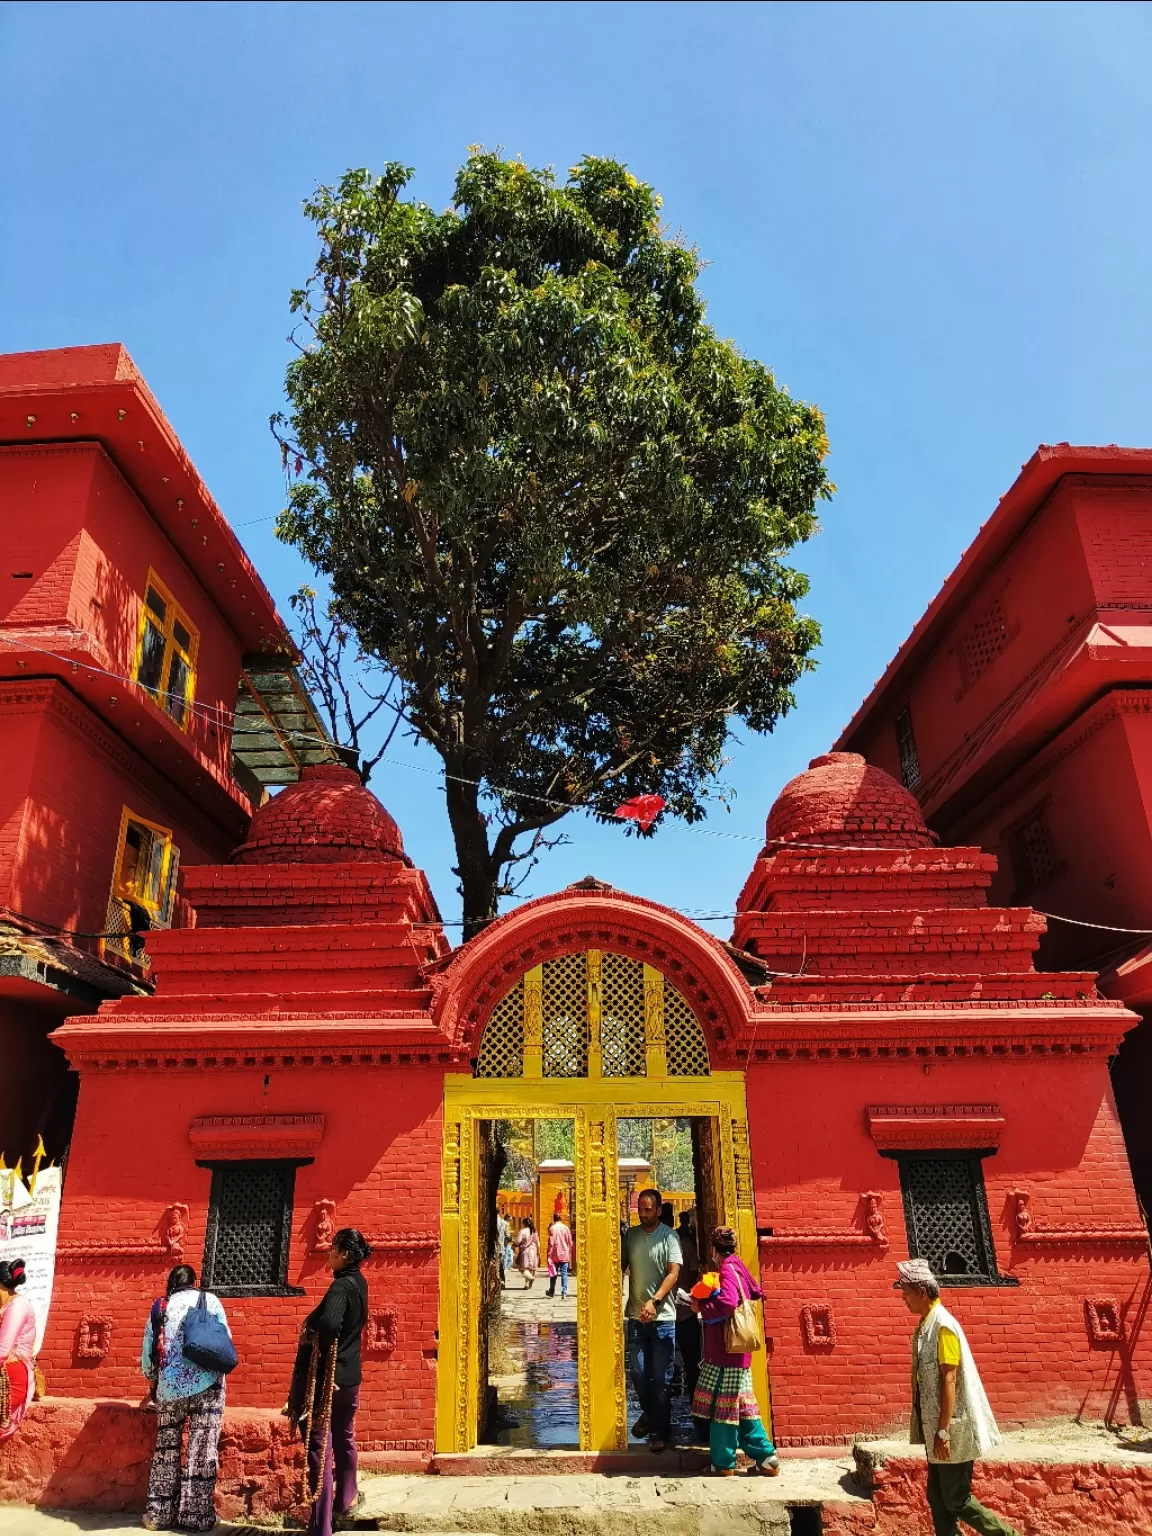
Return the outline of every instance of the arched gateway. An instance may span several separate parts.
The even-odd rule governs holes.
[[[731,1034],[739,1019],[721,1017],[718,993],[699,973],[720,968],[735,991],[742,979],[723,952],[677,916],[588,880],[503,920],[460,956],[443,980],[459,997],[486,986],[489,1002],[469,1019],[474,1049],[471,1076],[446,1076],[437,1427],[439,1448],[464,1451],[474,1445],[483,1415],[493,1210],[487,1175],[494,1125],[505,1120],[573,1122],[575,1238],[581,1273],[577,1296],[579,1440],[584,1449],[625,1449],[628,1441],[621,1297],[617,1119],[685,1119],[691,1123],[699,1231],[721,1222],[737,1229],[747,1262],[755,1265],[757,1240],[751,1194],[744,1073],[713,1069],[705,1029],[696,1009]],[[766,1374],[762,1355],[755,1362],[762,1412],[768,1417]]]
[[[1133,1410],[1126,1397],[1148,1397],[1147,1342],[1115,1328],[1149,1283],[1145,1243],[1108,1082],[1108,1060],[1134,1017],[1098,994],[1093,976],[1036,972],[1032,959],[1044,920],[1026,908],[987,905],[996,860],[978,849],[939,847],[910,792],[857,756],[829,753],[781,791],[726,945],[666,908],[588,881],[522,907],[452,950],[425,878],[406,856],[398,827],[350,769],[314,768],[261,808],[229,864],[184,868],[181,887],[197,924],[148,934],[157,986],[67,1022],[54,1036],[82,1080],[57,1244],[57,1279],[42,1361],[56,1394],[89,1400],[139,1397],[139,1331],[167,1267],[184,1258],[227,1300],[241,1359],[227,1392],[232,1419],[280,1405],[300,1323],[323,1289],[326,1246],[336,1225],[358,1225],[374,1245],[359,1431],[364,1449],[431,1456],[474,1444],[481,1405],[488,1129],[500,1119],[569,1119],[578,1274],[580,1443],[592,1448],[621,1446],[626,1425],[616,1192],[617,1129],[627,1117],[684,1117],[694,1128],[700,1227],[718,1217],[738,1230],[743,1256],[763,1279],[776,1443],[823,1442],[892,1425],[907,1408],[907,1319],[893,1303],[892,1261],[912,1253],[928,1258],[953,1292],[1002,1422]]]

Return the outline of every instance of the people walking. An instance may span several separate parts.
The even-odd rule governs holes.
[[[701,1324],[688,1301],[680,1301],[700,1279],[699,1248],[692,1214],[688,1210],[680,1213],[678,1234],[682,1255],[682,1264],[677,1286],[676,1345],[681,1359],[683,1374],[683,1394],[690,1402],[694,1395],[699,1373],[702,1347]]]
[[[524,1283],[524,1289],[531,1289],[540,1263],[540,1245],[534,1222],[531,1217],[525,1216],[516,1243],[516,1267],[521,1273]]]
[[[547,1258],[549,1267],[550,1281],[547,1293],[549,1297],[555,1297],[556,1279],[560,1281],[561,1299],[567,1299],[569,1273],[574,1247],[572,1231],[557,1212],[554,1216],[548,1232]]]
[[[671,1412],[670,1391],[675,1355],[676,1305],[673,1298],[682,1262],[681,1246],[675,1232],[661,1222],[661,1194],[655,1189],[644,1190],[638,1200],[639,1227],[630,1227],[623,1243],[622,1266],[629,1276],[625,1326],[630,1376],[642,1412],[631,1431],[638,1438],[646,1438],[651,1452],[663,1452],[671,1437]]]
[[[216,1525],[215,1488],[218,1466],[217,1455],[225,1398],[225,1376],[184,1355],[185,1329],[191,1312],[199,1308],[230,1332],[224,1308],[216,1295],[198,1290],[194,1269],[180,1264],[169,1273],[165,1295],[151,1310],[144,1329],[140,1371],[154,1388],[157,1426],[143,1524],[149,1530],[209,1531]],[[181,1453],[186,1424],[188,1440]]]
[[[332,1536],[334,1517],[352,1514],[362,1501],[357,1489],[357,1452],[354,1424],[362,1378],[361,1336],[368,1317],[368,1286],[360,1268],[372,1251],[359,1229],[344,1227],[335,1233],[326,1259],[332,1278],[321,1303],[305,1318],[286,1412],[298,1424],[307,1448],[305,1502],[311,1503],[307,1536]]]
[[[919,1319],[912,1341],[912,1399],[909,1440],[914,1444],[924,1444],[928,1463],[927,1496],[935,1536],[958,1536],[959,1521],[986,1536],[1016,1536],[1014,1529],[986,1508],[970,1493],[974,1461],[1000,1442],[1001,1438],[961,1325],[940,1303],[938,1283],[928,1261],[917,1257],[896,1264],[899,1279],[894,1283],[909,1311]]]
[[[693,1302],[703,1324],[703,1357],[692,1405],[693,1418],[708,1422],[711,1472],[725,1477],[734,1475],[738,1447],[749,1458],[757,1475],[776,1476],[780,1469],[776,1450],[765,1430],[751,1380],[751,1352],[732,1352],[727,1348],[726,1325],[744,1302],[761,1300],[763,1292],[736,1251],[737,1241],[734,1229],[718,1226],[710,1236],[713,1254],[718,1263],[719,1286],[708,1299]]]
[[[494,1245],[500,1285],[502,1289],[506,1288],[506,1256],[510,1231],[509,1224],[503,1212],[498,1210],[495,1226],[495,1236]]]
[[[0,1444],[15,1433],[35,1395],[35,1366],[34,1361],[36,1326],[34,1310],[30,1302],[18,1293],[27,1278],[24,1259],[0,1262]]]

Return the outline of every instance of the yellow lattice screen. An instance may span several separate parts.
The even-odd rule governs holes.
[[[485,1028],[474,1076],[484,1078],[517,1078],[523,1076],[524,1032],[524,985],[522,978],[494,1009]]]
[[[624,956],[606,953],[602,959],[603,991],[601,1038],[604,1077],[633,1077],[646,1075],[646,1060],[644,1018],[644,980],[642,964]]]
[[[664,987],[664,1019],[668,1076],[700,1076],[709,1074],[708,1051],[701,1027],[695,1015],[681,994],[665,980]]]
[[[547,1078],[587,1077],[591,1031],[588,1004],[588,963],[583,952],[544,962],[542,969],[542,1075]],[[623,955],[604,953],[601,958],[602,984],[600,1038],[603,1077],[645,1077],[647,1070],[644,963]],[[483,1078],[507,1078],[524,1076],[525,1033],[524,1020],[525,990],[523,977],[495,1008],[485,1028],[474,1075]],[[682,995],[667,979],[662,977],[663,1017],[668,1076],[707,1076],[710,1070],[706,1043],[699,1021]]]
[[[582,953],[575,953],[543,964],[543,1077],[585,1077],[588,1071],[589,1024],[587,1004],[586,956]]]

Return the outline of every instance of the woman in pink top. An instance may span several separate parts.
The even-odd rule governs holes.
[[[24,1260],[0,1261],[0,1444],[10,1437],[19,1426],[35,1394],[34,1354],[36,1330],[35,1315],[30,1302],[17,1294],[26,1277]]]
[[[725,1347],[725,1325],[743,1299],[761,1300],[763,1292],[742,1260],[736,1254],[737,1238],[732,1228],[718,1227],[712,1233],[712,1247],[719,1264],[720,1287],[708,1300],[693,1300],[693,1310],[699,1313],[703,1326],[703,1359],[692,1404],[693,1417],[708,1422],[712,1474],[727,1477],[734,1474],[737,1449],[742,1449],[758,1475],[776,1476],[780,1467],[774,1446],[765,1431],[753,1389],[750,1354],[730,1354]]]
[[[549,1228],[547,1255],[550,1279],[547,1295],[554,1298],[556,1279],[558,1275],[561,1285],[561,1297],[566,1300],[570,1265],[572,1260],[574,1247],[572,1232],[557,1212]]]
[[[531,1289],[540,1260],[540,1249],[539,1238],[532,1219],[526,1216],[516,1242],[516,1266],[520,1271],[524,1279],[524,1289]]]

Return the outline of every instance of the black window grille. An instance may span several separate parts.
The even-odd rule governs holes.
[[[998,1272],[985,1191],[981,1158],[988,1153],[963,1151],[923,1156],[897,1153],[910,1256],[927,1259],[941,1286],[1014,1285],[1019,1282]]]
[[[901,779],[906,788],[913,789],[920,783],[921,771],[913,729],[910,706],[906,703],[895,718],[895,725],[898,747]]]
[[[304,1160],[204,1163],[213,1170],[202,1277],[203,1286],[225,1296],[280,1295],[304,1294],[300,1288],[289,1286],[287,1278],[296,1169]]]
[[[1041,805],[1008,832],[1009,853],[1018,896],[1023,896],[1053,880],[1060,872],[1061,867],[1056,857],[1049,825],[1046,805]]]

